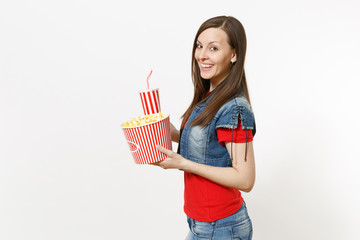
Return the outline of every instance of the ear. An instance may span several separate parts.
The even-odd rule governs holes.
[[[237,50],[233,49],[232,58],[231,59],[231,63],[235,63],[237,59],[236,51]]]

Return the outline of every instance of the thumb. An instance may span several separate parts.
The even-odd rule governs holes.
[[[158,151],[159,151],[167,155],[168,157],[172,152],[172,151],[165,148],[165,147],[158,145],[156,147]]]

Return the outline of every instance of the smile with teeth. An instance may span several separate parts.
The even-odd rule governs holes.
[[[201,64],[200,63],[201,67],[205,68],[209,68],[213,66],[214,65],[206,64]]]
[[[208,71],[215,65],[209,64],[208,64],[200,63],[201,69],[201,71]]]

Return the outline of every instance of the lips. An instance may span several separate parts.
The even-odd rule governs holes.
[[[202,71],[207,71],[211,69],[214,65],[213,64],[209,64],[201,63],[199,64]]]

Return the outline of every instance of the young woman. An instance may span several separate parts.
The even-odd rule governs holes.
[[[165,160],[155,164],[165,169],[180,169],[184,171],[185,184],[184,201],[184,210],[187,216],[190,229],[187,239],[252,239],[252,224],[247,212],[246,206],[240,191],[249,192],[253,188],[255,180],[255,165],[252,139],[255,133],[255,122],[250,103],[244,68],[244,64],[246,49],[246,37],[244,29],[241,23],[233,17],[219,16],[205,21],[200,27],[195,37],[192,54],[192,75],[194,87],[194,97],[191,104],[184,114],[180,132],[171,125],[171,134],[172,140],[179,143],[178,154],[159,145],[157,149],[168,156]]]

